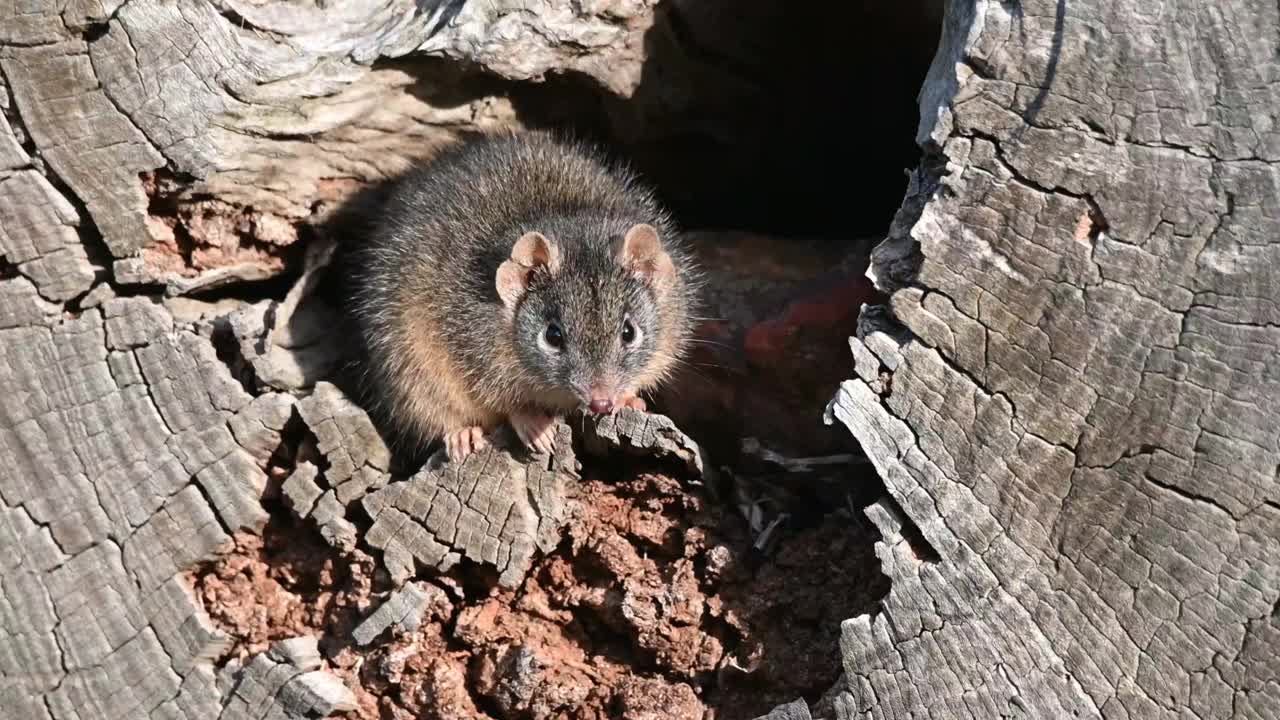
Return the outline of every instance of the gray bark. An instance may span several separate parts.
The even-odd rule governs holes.
[[[359,645],[367,645],[389,628],[395,633],[406,633],[415,630],[428,610],[439,609],[438,618],[447,618],[452,608],[445,591],[434,585],[423,582],[409,582],[389,596],[385,602],[353,629],[353,638]]]
[[[572,485],[575,460],[568,426],[562,423],[557,428],[556,451],[549,461],[546,455],[518,458],[497,446],[468,457],[462,464],[428,465],[406,481],[395,483],[364,496],[362,504],[373,521],[364,539],[371,546],[381,551],[384,565],[397,583],[409,580],[419,566],[448,570],[463,559],[495,567],[500,585],[516,588],[531,566],[535,550],[550,551],[560,541],[560,530],[568,520],[567,497]]]
[[[1275,718],[1280,715],[1280,421],[1280,135],[1276,5],[1264,2],[1046,2],[952,4],[940,49],[920,97],[919,141],[930,151],[888,239],[876,252],[871,273],[891,296],[887,311],[865,312],[853,345],[858,376],[843,385],[830,410],[859,439],[886,482],[890,495],[869,511],[885,537],[878,551],[893,586],[880,614],[849,619],[842,630],[847,686],[834,703],[840,717],[974,716]]]

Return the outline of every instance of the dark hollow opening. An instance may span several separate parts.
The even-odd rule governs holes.
[[[669,1],[658,6],[656,23],[645,35],[647,58],[638,88],[629,99],[605,96],[572,77],[552,77],[543,85],[521,85],[512,90],[527,123],[569,129],[604,142],[643,172],[686,227],[748,230],[775,234],[857,236],[883,232],[902,199],[906,170],[915,166],[920,153],[913,140],[918,119],[916,95],[936,47],[943,10],[942,0],[787,3],[776,1],[706,0],[697,3]]]
[[[635,102],[666,111],[622,143],[635,162],[658,183],[666,199],[688,227],[737,228],[788,235],[858,236],[883,232],[901,200],[905,184],[904,170],[915,165],[919,153],[913,139],[919,113],[914,99],[936,46],[941,20],[941,0],[907,0],[895,4],[865,0],[809,3],[710,1],[665,3],[647,41],[649,56]],[[703,62],[701,71],[690,73],[680,67],[690,56]]]

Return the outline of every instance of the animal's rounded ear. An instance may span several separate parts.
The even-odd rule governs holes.
[[[655,285],[662,285],[674,278],[675,272],[674,264],[670,256],[663,247],[661,239],[653,226],[642,223],[631,227],[623,237],[618,253],[618,262],[637,276]]]
[[[507,260],[498,267],[495,279],[495,285],[500,298],[508,310],[513,310],[525,293],[528,287],[531,270],[511,260]]]
[[[554,273],[559,269],[560,261],[558,249],[553,242],[540,233],[533,231],[524,234],[513,245],[510,259],[501,263],[496,272],[495,285],[500,298],[508,309],[512,310],[527,291],[533,273],[540,269]]]
[[[544,268],[553,273],[559,269],[560,260],[558,247],[542,234],[535,231],[530,231],[521,236],[512,247],[511,260],[523,266],[533,269]]]

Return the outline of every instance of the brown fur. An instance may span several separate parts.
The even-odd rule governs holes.
[[[397,186],[366,246],[356,256],[353,307],[367,352],[365,380],[376,411],[398,428],[402,439],[418,445],[473,425],[490,431],[514,415],[532,417],[561,415],[583,405],[587,388],[607,387],[617,404],[662,382],[682,357],[691,332],[698,276],[667,215],[627,170],[606,164],[594,150],[539,134],[478,139],[410,172]],[[546,340],[550,324],[564,331],[564,347],[552,348]],[[628,344],[624,328],[636,330]]]

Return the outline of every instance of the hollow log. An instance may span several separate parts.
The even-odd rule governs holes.
[[[555,550],[576,480],[570,455],[538,468],[493,449],[505,465],[400,473],[367,416],[326,378],[342,360],[331,331],[338,308],[284,294],[346,202],[468,133],[555,125],[594,112],[598,134],[647,158],[659,183],[689,173],[676,205],[760,206],[773,190],[732,183],[745,169],[733,148],[768,143],[778,126],[802,136],[805,123],[779,122],[773,65],[794,77],[796,105],[820,88],[781,47],[832,57],[846,28],[815,11],[802,22],[769,24],[775,5],[706,3],[417,0],[342,2],[107,0],[34,3],[0,0],[0,549],[0,708],[11,718],[301,718],[355,712],[359,699],[324,665],[314,638],[275,638],[259,653],[214,667],[230,645],[189,576],[264,528],[273,502],[315,527],[335,554],[396,549],[389,574],[403,582],[425,565],[446,569],[465,559],[518,583],[535,553]],[[919,99],[919,164],[868,272],[888,301],[862,309],[851,345],[854,376],[835,391],[826,420],[849,428],[887,490],[866,512],[882,536],[875,549],[891,589],[876,613],[851,617],[838,629],[844,675],[824,696],[780,704],[771,717],[1280,717],[1280,236],[1280,9],[1258,0],[1042,0],[951,2],[937,18],[924,0],[909,5],[942,29]],[[799,138],[761,161],[795,187],[776,196],[809,216],[808,195],[842,196],[805,163],[852,163],[883,138],[853,132],[852,140]],[[587,444],[666,458],[701,480],[703,458],[669,421],[622,416]],[[382,610],[367,608],[361,638],[451,611],[453,587],[408,582]],[[516,646],[495,661],[482,710],[526,715],[530,655]],[[614,704],[637,719],[655,702],[675,716],[702,705],[688,684],[637,676]],[[813,104],[814,127],[882,132],[874,108],[844,116]],[[721,149],[689,151],[683,137],[722,139]],[[899,196],[898,177],[867,176],[880,191]],[[734,34],[748,16],[770,32]],[[415,546],[394,532],[411,525],[423,535]],[[450,497],[417,519],[411,505]],[[751,222],[778,222],[757,206]]]
[[[918,140],[927,151],[892,230],[872,259],[872,272],[890,302],[861,316],[853,348],[858,376],[843,384],[830,410],[857,437],[885,480],[889,495],[869,511],[885,538],[877,550],[893,586],[879,614],[849,619],[841,628],[847,687],[836,701],[841,717],[965,716],[1266,718],[1280,714],[1280,603],[1280,325],[1280,164],[1276,85],[1278,10],[1270,3],[1060,2],[951,3],[938,52],[921,95]]]

